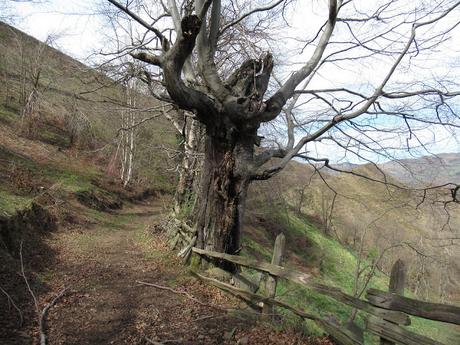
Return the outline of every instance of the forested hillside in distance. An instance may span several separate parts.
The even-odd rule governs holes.
[[[443,154],[435,155],[428,157],[422,157],[418,159],[410,159],[400,160],[396,162],[389,162],[382,165],[382,169],[396,178],[411,186],[417,186],[429,184],[438,185],[452,181],[452,182],[459,183],[460,179],[460,155],[457,153],[445,153]]]
[[[411,289],[420,297],[428,300],[451,301],[459,301],[460,295],[459,285],[460,268],[459,251],[455,249],[453,239],[457,238],[460,221],[455,205],[448,205],[445,209],[443,203],[438,201],[448,197],[434,193],[423,203],[418,205],[423,199],[423,193],[390,187],[349,174],[336,172],[325,168],[316,171],[313,166],[293,162],[288,168],[272,181],[261,182],[262,191],[252,190],[257,205],[270,203],[307,217],[321,228],[329,236],[338,240],[341,244],[358,252],[363,251],[363,255],[378,255],[386,250],[382,257],[380,267],[387,272],[397,258],[404,258],[409,264]],[[380,179],[388,163],[379,170],[370,165],[355,166],[352,171]],[[394,183],[404,186],[406,181],[401,181],[388,170],[387,175]],[[424,165],[425,159],[414,160],[410,163]],[[449,168],[454,172],[460,166],[452,164]],[[428,168],[423,170],[429,174],[432,170]],[[419,176],[424,177],[420,170]]]

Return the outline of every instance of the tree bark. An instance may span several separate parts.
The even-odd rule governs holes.
[[[208,131],[206,135],[204,164],[202,173],[198,200],[194,212],[196,216],[195,221],[198,236],[197,245],[200,248],[230,254],[235,254],[239,252],[243,214],[250,177],[249,173],[253,158],[255,131],[248,141],[246,134],[229,140],[226,138],[231,131],[225,130],[226,135],[216,135]],[[236,267],[231,263],[216,259],[211,263],[226,270],[234,272]]]

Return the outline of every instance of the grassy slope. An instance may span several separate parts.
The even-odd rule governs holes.
[[[52,48],[47,47],[42,54],[40,66],[42,70],[40,80],[40,115],[42,120],[39,126],[39,140],[66,149],[70,142],[66,127],[66,118],[71,117],[77,109],[87,117],[91,124],[96,143],[96,149],[104,148],[91,156],[106,165],[116,150],[117,129],[121,127],[121,118],[120,114],[124,91],[112,80],[103,76],[96,71]],[[40,44],[37,40],[19,31],[0,22],[0,124],[11,126],[18,121],[22,107],[23,93],[27,96],[31,86],[30,81],[22,82],[23,77],[28,78],[31,68],[37,65],[34,61],[34,57]],[[147,122],[137,131],[136,168],[138,178],[144,182],[156,183],[154,187],[170,189],[174,178],[164,171],[169,168],[167,154],[160,145],[175,146],[176,140],[174,131],[165,118],[157,118],[152,122]],[[158,104],[149,97],[139,95],[137,101],[138,107],[144,110]],[[150,111],[139,112],[138,120],[152,116]],[[25,92],[21,91],[25,84]]]
[[[291,211],[283,210],[278,204],[275,208],[266,200],[252,199],[249,214],[247,218],[248,226],[245,234],[243,255],[270,260],[276,232],[269,231],[274,229],[285,234],[287,239],[287,257],[284,265],[315,275],[315,281],[340,288],[347,293],[353,293],[354,275],[357,263],[356,253],[343,247],[339,242],[327,236],[304,216],[296,216]],[[335,316],[342,322],[346,322],[351,312],[351,308],[332,299],[281,279],[277,289],[277,295],[282,300],[292,305],[324,317]],[[412,324],[409,329],[447,344],[456,344],[455,332],[452,327],[445,324],[413,317]],[[303,323],[298,318],[294,317],[287,312],[281,312],[285,315],[288,325],[304,329],[308,332],[316,334],[321,330],[312,322]],[[369,287],[386,290],[388,286],[388,277],[380,272],[370,282]],[[362,327],[365,314],[360,312],[356,320],[357,324]],[[368,340],[377,342],[376,338],[367,335]],[[265,206],[261,207],[264,201]]]
[[[36,124],[36,136],[32,139],[19,135],[21,116],[21,86],[31,87],[29,83],[22,84],[23,68],[30,67],[21,52],[30,57],[39,44],[36,40],[0,22],[0,90],[0,217],[7,217],[29,208],[34,202],[50,210],[57,218],[58,224],[65,224],[69,221],[96,223],[104,222],[104,215],[81,207],[75,194],[83,191],[100,193],[114,199],[118,198],[117,176],[106,176],[106,166],[116,150],[113,139],[120,124],[119,105],[115,102],[122,90],[100,74],[52,48],[45,48],[41,77],[39,119]],[[171,145],[175,143],[174,133],[163,119],[154,123],[149,123],[138,132],[140,142],[137,152],[136,179],[142,182],[132,190],[133,195],[146,188],[173,190],[175,177],[167,172],[167,156],[164,151],[151,148],[161,145]],[[90,120],[94,136],[94,146],[81,150],[69,146],[70,136],[64,119],[71,114],[74,108],[78,108]],[[24,240],[25,247],[34,247],[34,251],[47,250],[41,235],[31,229],[10,231],[2,228],[0,243],[0,257],[8,261],[9,255],[5,250],[9,241],[13,244],[9,251],[17,252],[20,241]],[[116,182],[111,189],[94,181]],[[148,105],[141,96],[140,106]],[[8,268],[1,273],[8,274]],[[148,112],[141,116],[150,116]]]
[[[449,198],[434,192],[427,193],[426,203],[417,207],[417,203],[421,200],[421,194],[393,188],[347,174],[333,174],[324,170],[321,177],[310,167],[293,161],[284,172],[267,183],[271,190],[277,190],[287,208],[297,209],[300,189],[305,188],[305,193],[301,211],[321,227],[325,222],[325,217],[333,199],[332,189],[338,192],[331,219],[333,224],[332,233],[340,238],[340,242],[350,247],[357,247],[363,232],[366,251],[381,251],[387,247],[403,243],[410,243],[428,256],[422,260],[408,245],[389,250],[383,260],[382,264],[387,273],[398,258],[404,259],[408,265],[411,289],[415,289],[415,280],[423,262],[428,271],[425,275],[428,284],[419,288],[418,297],[432,301],[450,303],[460,303],[460,253],[455,246],[443,248],[438,246],[449,241],[430,240],[430,238],[445,238],[457,236],[460,228],[460,220],[459,205],[454,203],[448,204],[449,218],[441,203],[432,203],[433,198]],[[359,173],[379,179],[383,178],[380,172],[369,166],[361,166],[355,169]],[[449,219],[449,227],[443,227]],[[444,291],[443,299],[439,298]]]
[[[51,214],[62,232],[69,230],[79,240],[74,247],[82,248],[93,240],[86,231],[96,225],[108,228],[116,228],[133,222],[131,218],[120,216],[116,217],[84,206],[77,201],[77,193],[82,191],[99,193],[112,200],[117,200],[120,189],[116,176],[106,176],[106,167],[116,148],[113,143],[120,121],[118,100],[122,89],[90,68],[51,48],[45,48],[40,85],[40,119],[36,124],[36,136],[32,139],[19,135],[22,105],[21,88],[26,85],[25,95],[30,91],[30,83],[21,83],[22,76],[27,75],[30,64],[28,59],[39,45],[36,40],[0,22],[0,245],[0,286],[10,293],[24,314],[24,327],[20,330],[28,330],[34,323],[33,304],[20,275],[18,255],[21,242],[27,274],[34,290],[40,297],[49,292],[54,267],[51,263],[56,259],[56,253],[50,245],[50,228],[38,229],[28,223],[29,213],[25,222],[26,226],[5,221],[8,217],[25,212],[34,203]],[[149,188],[165,190],[172,190],[175,177],[167,173],[167,155],[161,150],[155,150],[156,146],[175,144],[175,136],[165,120],[149,124],[137,132],[141,140],[137,153],[138,161],[136,178],[142,182],[131,191],[126,192],[128,197]],[[77,107],[91,122],[94,137],[94,146],[81,150],[70,146],[70,137],[65,120]],[[0,313],[0,330],[7,332],[17,326],[16,313]],[[150,104],[142,100],[139,104],[146,107]],[[150,116],[146,111],[141,116]],[[2,296],[2,308],[5,301]]]

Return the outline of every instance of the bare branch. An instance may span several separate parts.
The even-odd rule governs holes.
[[[315,67],[319,64],[322,56],[326,48],[334,30],[339,6],[340,8],[341,1],[333,0],[329,0],[329,11],[327,23],[325,27],[318,44],[311,58],[302,68],[291,75],[291,76],[284,84],[270,99],[266,101],[267,106],[265,114],[261,115],[261,120],[265,122],[273,119],[277,116],[288,99],[291,98],[294,93],[297,86],[314,71]]]
[[[263,7],[259,7],[252,10],[244,14],[235,20],[225,25],[219,32],[219,36],[221,35],[227,30],[231,27],[234,26],[239,23],[246,18],[258,12],[262,12],[271,10],[273,9],[282,3],[286,1],[287,0],[279,0],[274,3]]]
[[[128,6],[124,6],[117,1],[113,0],[107,0],[119,9],[137,22],[148,30],[152,31],[160,40],[164,51],[167,51],[169,48],[169,42],[167,38],[157,29],[148,23],[135,13],[130,10]]]

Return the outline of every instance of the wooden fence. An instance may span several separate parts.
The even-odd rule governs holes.
[[[381,345],[392,345],[396,343],[411,345],[443,345],[440,342],[410,331],[403,326],[411,325],[410,315],[453,324],[460,325],[460,308],[455,306],[425,302],[403,296],[405,279],[405,271],[403,262],[399,259],[393,266],[390,279],[389,292],[382,291],[375,289],[367,289],[366,300],[349,295],[336,288],[312,282],[312,277],[308,274],[281,266],[285,243],[284,235],[280,234],[276,239],[271,263],[264,262],[248,258],[195,248],[190,248],[192,252],[208,259],[228,261],[239,266],[257,270],[267,275],[265,288],[266,296],[251,291],[245,288],[236,287],[227,283],[195,273],[197,277],[207,283],[215,286],[244,300],[249,304],[258,307],[263,315],[273,315],[275,306],[286,309],[303,318],[313,320],[329,334],[337,343],[345,345],[364,345],[364,331],[380,336]],[[339,302],[360,310],[366,313],[365,322],[365,329],[361,329],[357,326],[349,327],[329,319],[325,319],[296,308],[276,299],[276,285],[279,278],[286,279],[334,299]]]

